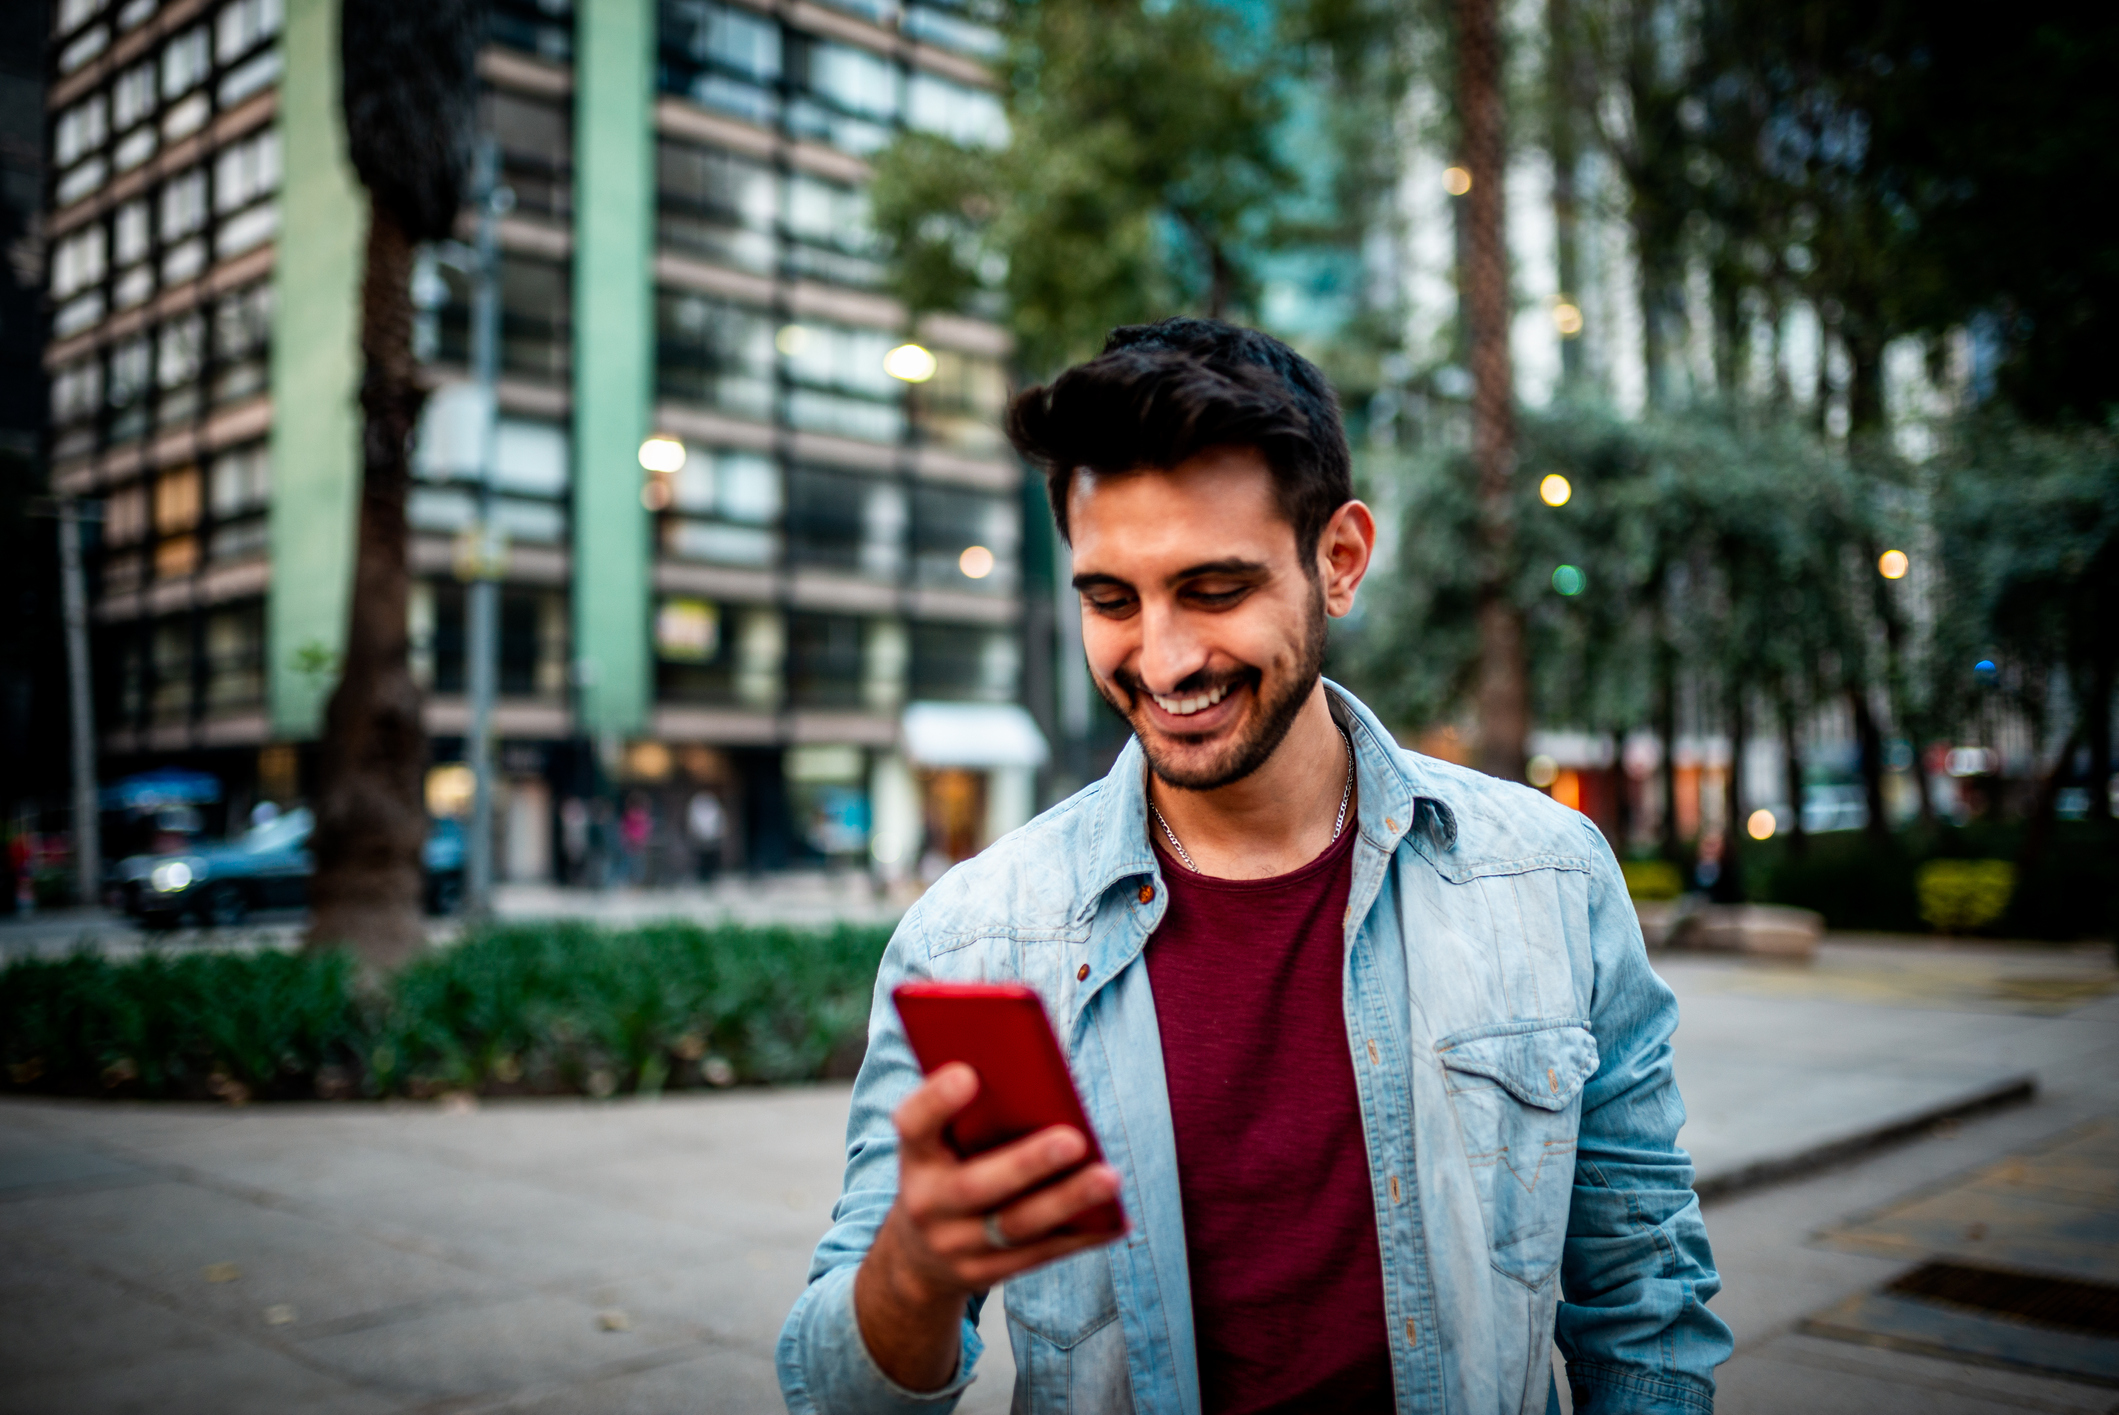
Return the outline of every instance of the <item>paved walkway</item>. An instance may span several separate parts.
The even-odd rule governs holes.
[[[771,1345],[837,1187],[846,1090],[822,1087],[631,1102],[513,1102],[478,1107],[319,1105],[230,1108],[15,1100],[0,1104],[0,1408],[11,1412],[484,1411],[768,1411],[778,1408]],[[1729,1289],[1714,1304],[1739,1330],[1739,1358],[1724,1374],[1724,1409],[1905,1412],[2108,1408],[2111,1395],[1800,1336],[1801,1317],[1887,1278],[1905,1264],[1808,1246],[1823,1225],[2119,1104],[2119,1007],[2108,952],[1916,948],[1836,943],[1807,971],[1688,956],[1659,959],[1686,1009],[1677,1058],[1704,1175],[1845,1138],[1851,1127],[1948,1109],[1978,1084],[2023,1070],[2036,1074],[2041,1098],[1821,1175],[1710,1202],[1709,1217]],[[993,1354],[963,1409],[1005,1410],[1011,1374],[996,1311],[988,1315]]]

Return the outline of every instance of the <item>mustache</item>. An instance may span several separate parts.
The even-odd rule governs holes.
[[[1262,681],[1262,671],[1256,668],[1245,667],[1215,671],[1202,670],[1183,679],[1165,696],[1186,697],[1211,692],[1218,688],[1255,687]],[[1111,674],[1112,685],[1126,694],[1130,703],[1137,703],[1142,697],[1153,696],[1136,674],[1125,668],[1117,668]]]

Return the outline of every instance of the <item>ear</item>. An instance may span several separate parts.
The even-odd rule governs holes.
[[[1317,550],[1317,572],[1324,594],[1326,612],[1332,617],[1343,617],[1353,609],[1357,589],[1370,567],[1376,539],[1376,524],[1370,509],[1360,500],[1349,500],[1335,512],[1320,535]]]

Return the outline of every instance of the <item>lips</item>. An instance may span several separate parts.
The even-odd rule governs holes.
[[[1202,694],[1183,697],[1169,697],[1151,694],[1152,700],[1165,712],[1174,716],[1190,716],[1218,704],[1228,695],[1230,685],[1222,684]]]

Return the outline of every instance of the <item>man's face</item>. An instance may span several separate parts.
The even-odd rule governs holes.
[[[1345,613],[1367,560],[1365,541],[1349,577],[1335,562],[1336,533],[1352,509],[1366,527],[1367,510],[1351,502],[1327,530],[1315,564],[1299,556],[1294,530],[1275,500],[1270,470],[1255,448],[1219,448],[1170,469],[1107,475],[1077,471],[1067,495],[1074,583],[1081,594],[1085,651],[1098,691],[1133,725],[1155,774],[1173,786],[1208,791],[1248,777],[1279,745],[1322,672],[1327,612]]]

